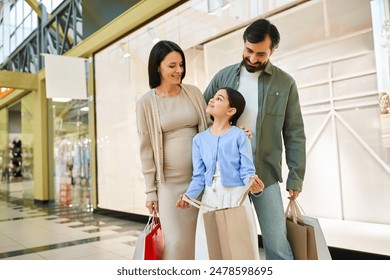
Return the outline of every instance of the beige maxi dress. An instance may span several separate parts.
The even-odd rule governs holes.
[[[194,135],[198,133],[198,115],[190,99],[182,90],[179,94],[173,97],[163,98],[156,95],[157,103],[158,113],[163,134],[163,170],[165,178],[165,182],[159,183],[157,189],[159,208],[159,213],[165,240],[165,247],[163,259],[178,260],[194,259],[194,252],[196,225],[198,211],[195,207],[188,209],[184,209],[176,208],[176,203],[179,198],[179,195],[185,193],[191,181],[193,168],[192,167],[192,140]]]

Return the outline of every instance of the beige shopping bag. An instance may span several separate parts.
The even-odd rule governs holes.
[[[207,212],[203,214],[205,228],[208,248],[209,256],[210,260],[251,260],[256,259],[253,250],[253,245],[250,236],[250,229],[244,205],[241,205],[236,207],[216,210]]]
[[[290,200],[286,210],[286,217],[287,237],[291,247],[295,260],[317,260],[318,258],[314,227],[305,223],[295,201]]]
[[[208,248],[209,259],[214,260],[248,260],[255,259],[252,242],[250,236],[250,232],[251,230],[247,218],[245,207],[243,204],[249,191],[250,187],[254,180],[250,180],[239,202],[237,207],[226,208],[222,209],[212,209],[213,207],[193,199],[185,195],[182,199],[194,206],[204,210],[208,208],[213,210],[203,213],[204,224]]]

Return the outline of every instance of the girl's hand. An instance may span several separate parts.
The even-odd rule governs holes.
[[[155,211],[156,213],[160,212],[158,210],[158,202],[156,201],[147,201],[145,206],[148,208],[150,214],[151,214]]]
[[[181,196],[180,194],[179,199],[176,204],[176,207],[179,208],[185,209],[190,207],[188,206],[190,206],[188,202],[184,201],[183,201],[182,197],[184,196],[182,194]]]
[[[264,186],[265,187],[263,182],[259,179],[257,175],[253,175],[255,176],[251,177],[255,179],[250,189],[250,190],[252,193],[253,194],[259,194],[264,190]]]

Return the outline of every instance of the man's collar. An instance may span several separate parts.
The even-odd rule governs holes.
[[[243,61],[240,62],[242,63],[237,64],[236,67],[235,71],[237,76],[241,75],[240,74],[241,68],[243,65]]]
[[[271,64],[270,60],[268,60],[267,64],[266,64],[264,69],[263,72],[268,73],[266,74],[272,75],[272,71],[273,67],[272,62]]]

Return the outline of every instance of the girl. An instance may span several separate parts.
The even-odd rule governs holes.
[[[255,177],[256,182],[251,188],[251,193],[261,193],[264,187],[263,183],[255,174],[255,170],[252,158],[251,144],[245,132],[241,129],[235,126],[239,117],[243,113],[245,106],[245,99],[239,92],[231,88],[226,87],[220,89],[209,102],[205,112],[210,114],[214,124],[207,130],[196,135],[193,140],[192,156],[193,166],[193,173],[192,180],[186,194],[192,198],[196,198],[204,191],[202,201],[207,204],[219,208],[234,207],[251,177]],[[195,259],[208,259],[208,252],[202,213],[200,212],[198,216],[196,233],[195,254]],[[258,260],[257,231],[252,209],[248,196],[244,203],[247,214],[248,221],[252,229],[251,234],[248,238],[251,238],[255,255]],[[183,208],[188,208],[189,204],[182,200],[182,194],[176,204],[176,207]]]

